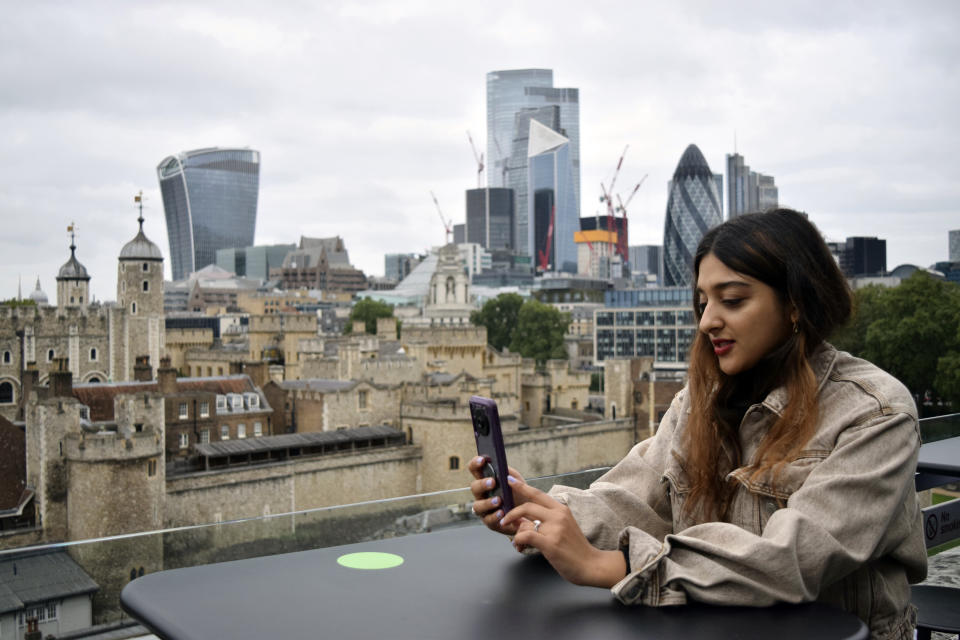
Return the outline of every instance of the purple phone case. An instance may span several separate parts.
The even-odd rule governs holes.
[[[508,468],[497,406],[494,400],[480,396],[472,396],[469,402],[472,422],[476,441],[478,454],[488,458],[497,482],[495,489],[488,493],[488,496],[502,496],[504,514],[514,507],[512,492],[506,480],[508,473]],[[480,422],[481,416],[485,416],[490,428],[488,434],[481,433]],[[491,475],[489,468],[484,475]]]

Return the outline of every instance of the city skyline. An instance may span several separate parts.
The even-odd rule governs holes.
[[[750,4],[735,14],[702,2],[622,8],[612,12],[564,4],[547,13],[535,2],[477,7],[470,26],[454,8],[411,3],[312,7],[232,6],[229,17],[213,9],[162,3],[141,6],[102,1],[98,19],[88,7],[11,6],[0,30],[0,119],[7,134],[0,145],[0,211],[7,225],[0,246],[8,260],[0,276],[0,298],[30,294],[38,276],[47,295],[54,297],[56,271],[70,256],[67,225],[76,222],[78,259],[90,270],[92,295],[102,300],[115,299],[115,258],[138,214],[132,196],[145,191],[144,231],[171,259],[155,168],[157,159],[177,150],[214,146],[255,147],[271,159],[262,172],[256,244],[291,243],[302,235],[345,238],[356,266],[373,275],[382,273],[384,254],[417,252],[443,243],[444,232],[428,192],[434,191],[448,220],[464,222],[464,190],[476,186],[476,167],[466,134],[485,140],[485,74],[498,69],[551,68],[555,86],[580,89],[581,216],[597,212],[600,182],[608,182],[624,146],[630,145],[615,191],[625,195],[643,175],[650,174],[630,206],[631,244],[660,244],[669,178],[683,149],[695,142],[715,170],[723,167],[725,155],[737,151],[776,181],[782,204],[806,211],[830,240],[869,235],[888,239],[888,268],[907,262],[925,266],[948,257],[948,234],[960,216],[951,152],[960,141],[960,126],[952,112],[960,93],[953,69],[960,55],[953,33],[960,24],[960,7],[933,1],[922,10],[882,1],[864,13],[856,3],[838,3],[827,15],[802,3]],[[724,66],[715,66],[716,52],[724,51]]]

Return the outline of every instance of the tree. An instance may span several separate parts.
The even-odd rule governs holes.
[[[837,346],[873,362],[902,381],[919,401],[927,396],[938,396],[960,405],[960,331],[960,286],[934,278],[925,272],[919,271],[896,287],[858,291],[856,295],[856,315],[835,341]],[[920,406],[921,413],[931,413]]]
[[[365,324],[365,332],[369,334],[377,334],[377,318],[389,318],[393,316],[393,306],[383,302],[369,298],[365,298],[357,302],[353,307],[346,328],[345,326],[344,334],[350,334],[353,329],[353,322],[362,320]]]
[[[488,343],[499,351],[510,346],[517,323],[520,310],[524,303],[523,297],[515,293],[504,293],[490,300],[486,301],[480,310],[471,312],[470,321],[474,325],[486,327]]]
[[[570,322],[569,314],[562,313],[552,306],[533,300],[527,300],[520,309],[510,347],[511,351],[519,352],[523,357],[533,358],[540,364],[549,359],[563,359],[567,358],[563,339]]]

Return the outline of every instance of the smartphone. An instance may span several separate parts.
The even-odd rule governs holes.
[[[487,497],[500,496],[502,501],[502,507],[505,513],[514,508],[514,502],[511,490],[507,481],[508,469],[503,440],[501,426],[496,402],[492,399],[480,396],[471,396],[469,403],[477,448],[479,455],[488,459],[483,472],[484,477],[494,477],[496,481],[496,487],[487,493]]]

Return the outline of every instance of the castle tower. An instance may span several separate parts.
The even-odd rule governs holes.
[[[77,306],[84,307],[89,304],[89,285],[90,277],[86,269],[77,259],[75,253],[76,249],[75,240],[75,228],[73,223],[67,228],[71,235],[71,257],[59,270],[57,278],[57,307],[62,311],[69,306]]]
[[[143,229],[142,204],[141,202],[138,234],[122,248],[118,261],[117,292],[117,307],[111,315],[111,378],[116,381],[133,380],[137,356],[149,356],[149,362],[159,363],[164,345],[163,288],[163,257],[158,247],[145,236]]]

